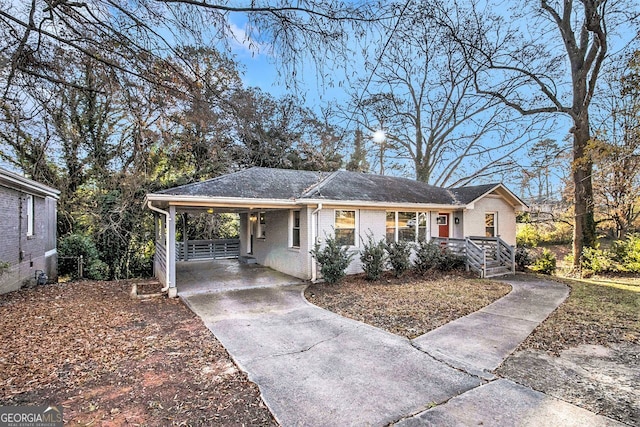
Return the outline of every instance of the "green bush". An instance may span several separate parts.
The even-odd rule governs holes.
[[[550,251],[548,249],[544,249],[542,253],[535,261],[530,268],[532,271],[540,273],[549,275],[554,273],[556,269],[556,258],[554,254]]]
[[[388,259],[395,276],[400,277],[406,271],[411,268],[410,256],[411,254],[411,246],[408,242],[400,241],[398,242],[385,243],[385,247],[388,254]]]
[[[516,236],[516,240],[517,246],[530,247],[528,248],[537,247],[541,239],[540,232],[534,225],[530,224],[524,224],[519,226]]]
[[[582,253],[582,257],[581,266],[583,271],[591,272],[596,274],[611,271],[613,267],[612,257],[610,251],[594,248],[584,247]]]
[[[108,278],[109,267],[100,260],[98,251],[92,240],[87,236],[79,234],[72,234],[65,237],[59,242],[58,246],[59,266],[58,264],[59,275],[69,275],[76,280],[78,277],[78,258],[82,255],[85,268],[85,277],[92,279],[103,280],[104,276],[100,273],[106,270]],[[105,265],[97,266],[98,261]]]
[[[518,246],[515,251],[515,258],[516,268],[520,271],[525,271],[527,267],[528,267],[534,262],[534,258],[531,253],[530,250],[523,246]]]
[[[345,272],[351,261],[354,255],[353,253],[348,253],[348,247],[340,245],[336,240],[335,236],[331,237],[327,236],[325,239],[325,246],[321,247],[317,242],[314,248],[310,252],[312,256],[321,266],[320,271],[324,280],[330,284],[336,283],[345,276]]]
[[[616,241],[612,246],[612,254],[613,258],[618,264],[618,270],[623,272],[640,273],[640,233],[635,233],[627,236],[624,240]]]
[[[420,273],[423,274],[440,266],[442,254],[442,249],[439,244],[429,241],[421,241],[416,249],[415,258],[413,265],[416,270]]]
[[[94,259],[89,262],[87,267],[84,271],[86,277],[95,280],[109,280],[109,275],[110,271],[108,265],[102,261],[98,259]]]
[[[465,257],[457,255],[447,248],[444,248],[442,251],[438,261],[439,261],[437,268],[442,271],[451,271],[460,268],[465,265]]]
[[[365,243],[363,240],[363,249],[360,256],[360,260],[367,280],[378,280],[385,268],[387,257],[385,250],[385,244],[384,240],[374,241],[373,236],[369,234]]]

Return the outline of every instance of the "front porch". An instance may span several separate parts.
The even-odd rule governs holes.
[[[212,260],[206,260],[176,261],[177,291],[179,297],[197,293],[204,293],[287,285],[304,283],[302,280],[261,265],[241,263],[236,259],[222,259]]]

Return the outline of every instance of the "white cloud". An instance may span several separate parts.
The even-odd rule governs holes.
[[[230,21],[229,26],[230,33],[229,36],[232,49],[243,53],[247,53],[253,56],[255,56],[269,53],[269,46],[265,44],[256,41],[252,39],[250,34],[247,32],[246,28],[241,27]]]

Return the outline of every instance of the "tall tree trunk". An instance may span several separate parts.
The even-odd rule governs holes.
[[[574,268],[580,269],[582,258],[582,248],[587,247],[594,247],[596,242],[596,229],[594,217],[592,176],[593,168],[593,162],[586,150],[590,139],[589,122],[588,112],[585,110],[574,118],[573,137],[573,173],[575,208],[574,206],[575,223],[573,237]]]

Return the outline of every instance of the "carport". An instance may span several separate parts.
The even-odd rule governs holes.
[[[178,296],[186,296],[198,293],[203,293],[287,285],[302,283],[302,280],[279,272],[267,267],[256,264],[241,263],[236,259],[221,259],[213,260],[202,260],[180,261],[176,263],[177,287]]]

